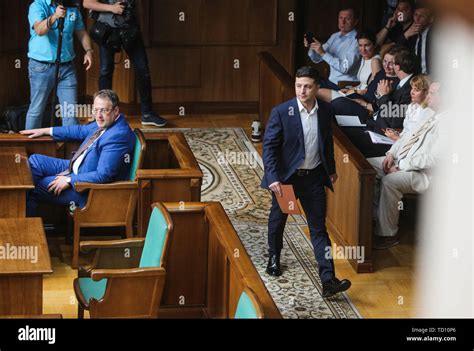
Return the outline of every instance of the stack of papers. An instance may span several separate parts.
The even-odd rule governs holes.
[[[371,139],[372,143],[377,144],[382,144],[393,145],[395,142],[391,139],[383,135],[370,131],[365,131],[370,134],[369,135]]]
[[[344,127],[366,127],[366,124],[362,124],[358,116],[342,115],[335,115],[336,119],[339,126]]]

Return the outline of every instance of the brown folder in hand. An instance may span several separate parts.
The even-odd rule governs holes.
[[[277,199],[279,205],[282,212],[286,214],[299,215],[301,214],[295,194],[294,190],[292,185],[281,185],[282,196],[281,197],[276,194],[275,195]]]

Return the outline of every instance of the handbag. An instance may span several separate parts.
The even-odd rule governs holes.
[[[95,21],[90,31],[90,37],[100,46],[102,46],[106,44],[111,33],[112,29],[108,24],[99,21]]]

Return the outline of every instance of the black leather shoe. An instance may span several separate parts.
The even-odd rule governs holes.
[[[328,298],[340,292],[346,291],[350,288],[351,284],[350,280],[345,279],[341,281],[334,277],[331,281],[323,282],[323,292],[322,297],[324,298]]]
[[[266,271],[266,273],[272,276],[281,276],[280,260],[279,256],[275,255],[271,255],[269,259],[268,265]]]

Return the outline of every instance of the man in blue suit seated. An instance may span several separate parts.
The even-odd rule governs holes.
[[[113,90],[102,90],[95,94],[93,108],[94,122],[84,125],[69,126],[26,130],[19,132],[32,138],[44,136],[52,136],[54,140],[60,141],[71,140],[82,141],[81,145],[70,161],[36,154],[29,156],[29,163],[35,188],[27,194],[27,216],[35,216],[38,205],[41,202],[70,206],[71,208],[84,207],[87,201],[87,193],[78,193],[75,189],[76,182],[107,183],[128,179],[136,138],[134,133],[119,110],[119,98]]]
[[[291,184],[304,209],[310,230],[311,240],[319,267],[319,273],[323,286],[323,297],[326,298],[348,289],[352,283],[348,280],[339,281],[335,276],[334,264],[332,259],[331,244],[325,225],[326,209],[326,199],[325,186],[333,190],[332,184],[337,180],[334,157],[334,150],[331,123],[334,118],[334,113],[330,105],[315,98],[321,83],[317,69],[311,67],[302,67],[296,73],[295,91],[297,97],[274,108],[271,113],[264,137],[263,152],[263,159],[265,171],[261,186],[272,191],[272,205],[268,225],[269,260],[266,272],[270,275],[281,276],[280,255],[283,245],[283,234],[288,214],[283,214],[275,197],[281,196],[281,184]]]

